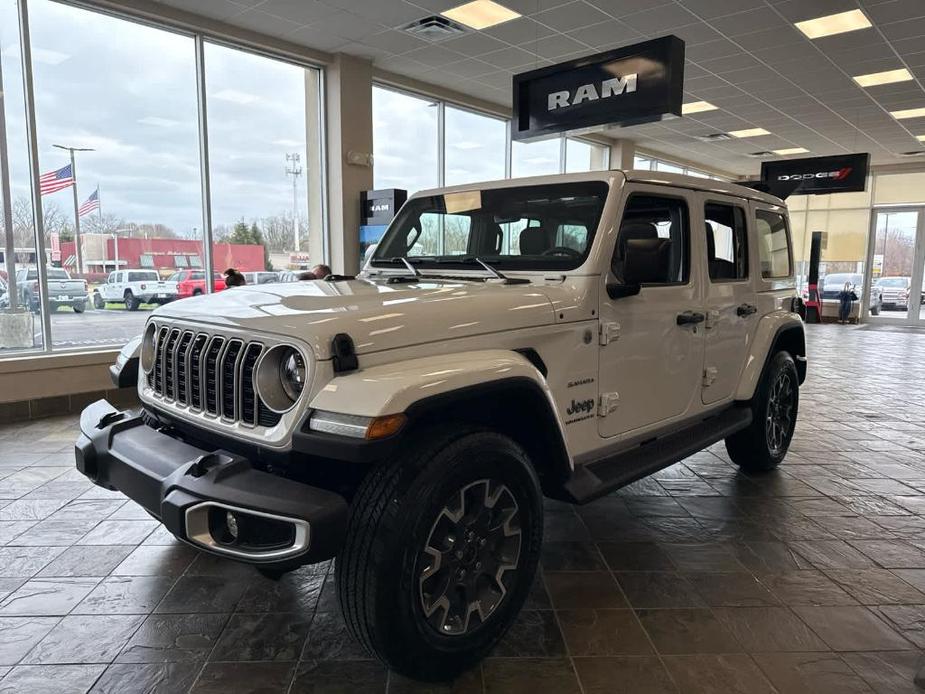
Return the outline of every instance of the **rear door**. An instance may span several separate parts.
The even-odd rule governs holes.
[[[706,298],[705,351],[701,401],[706,405],[731,398],[737,385],[758,319],[756,295],[750,276],[748,242],[748,201],[740,198],[710,194],[701,196],[704,225],[702,231],[706,252],[701,260],[704,266]]]

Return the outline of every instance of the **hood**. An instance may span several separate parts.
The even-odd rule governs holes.
[[[495,332],[552,324],[555,320],[552,305],[543,288],[530,284],[505,285],[497,282],[471,282],[428,279],[412,283],[389,284],[382,280],[356,279],[336,282],[307,281],[239,287],[173,302],[155,311],[158,316],[238,329],[256,334],[264,333],[300,339],[312,347],[318,359],[329,359],[331,339],[339,332],[352,336],[358,355],[401,347]]]

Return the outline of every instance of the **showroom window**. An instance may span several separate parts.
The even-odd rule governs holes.
[[[374,86],[372,99],[373,121],[374,187],[378,189],[389,188],[402,188],[411,193],[440,186],[438,148],[438,120],[440,103],[379,86]]]
[[[719,180],[729,180],[705,171],[664,160],[647,156],[635,155],[633,169],[683,174],[701,178],[705,178]]]
[[[448,186],[480,181],[503,179],[506,175],[505,169],[507,130],[506,122],[501,119],[447,105],[445,109],[444,164],[444,185]]]
[[[566,146],[565,173],[569,173],[589,171],[605,170],[609,169],[609,147],[599,144],[567,137]]]
[[[20,354],[23,350],[66,351],[118,346],[139,333],[153,306],[142,304],[139,311],[125,311],[123,304],[107,301],[106,280],[113,270],[152,269],[162,278],[189,267],[251,271],[288,269],[294,261],[324,262],[326,243],[322,209],[321,84],[319,69],[209,41],[193,32],[178,31],[50,0],[0,0],[0,74],[9,153],[10,207],[14,237],[12,248],[2,239],[4,266],[0,270],[0,311],[11,305],[30,309],[21,328],[0,320],[0,358]],[[21,20],[28,17],[31,46],[19,44]],[[10,273],[24,277],[14,292],[6,291]],[[41,200],[42,216],[35,215],[33,198]]]

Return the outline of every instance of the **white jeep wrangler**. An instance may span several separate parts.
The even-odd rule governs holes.
[[[392,668],[420,679],[447,679],[489,653],[516,617],[533,584],[543,538],[543,496],[583,504],[723,440],[732,460],[749,473],[771,470],[785,457],[794,429],[806,361],[800,299],[795,294],[787,212],[780,199],[736,185],[663,173],[613,171],[493,182],[418,193],[401,208],[360,277],[242,287],[165,306],[154,311],[139,343],[127,346],[113,370],[116,381],[137,380],[142,409],[122,412],[101,400],[82,412],[76,466],[97,485],[125,492],[179,538],[211,553],[253,563],[268,574],[335,557],[339,602],[352,635]]]

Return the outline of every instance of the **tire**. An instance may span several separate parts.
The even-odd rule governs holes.
[[[763,472],[775,469],[785,457],[793,435],[799,408],[799,380],[794,360],[788,352],[780,351],[774,355],[766,366],[756,393],[750,404],[753,415],[752,423],[746,428],[726,438],[725,443],[730,458],[745,472]],[[785,411],[774,402],[780,403],[782,399],[788,404]]]
[[[426,681],[445,681],[480,661],[500,641],[517,616],[533,584],[542,543],[543,511],[539,481],[524,451],[509,438],[490,431],[449,432],[432,431],[421,435],[405,453],[373,470],[362,483],[352,503],[345,544],[336,561],[337,596],[349,630],[359,642],[391,668],[407,676]],[[478,612],[458,608],[459,603],[474,604],[457,582],[462,577],[470,591],[480,588]],[[433,570],[433,545],[443,548],[441,566]],[[499,561],[512,562],[516,568],[493,572]],[[508,509],[508,522],[497,523],[497,509]],[[504,590],[487,576],[499,576]],[[482,509],[471,527],[473,509]],[[451,517],[462,510],[462,518]]]
[[[95,309],[100,310],[106,309],[105,308],[106,303],[101,296],[98,292],[93,294],[93,304]]]
[[[881,312],[882,308],[882,300],[878,300],[870,310],[870,314],[874,316],[879,316]]]
[[[72,309],[74,313],[81,314],[85,312],[86,304],[82,302],[76,302],[72,304]]]
[[[203,294],[203,290],[198,288],[197,288],[193,290],[192,295],[193,296],[198,296]]]
[[[141,303],[140,299],[134,296],[131,291],[127,291],[124,296],[125,305],[128,311],[137,311]]]

